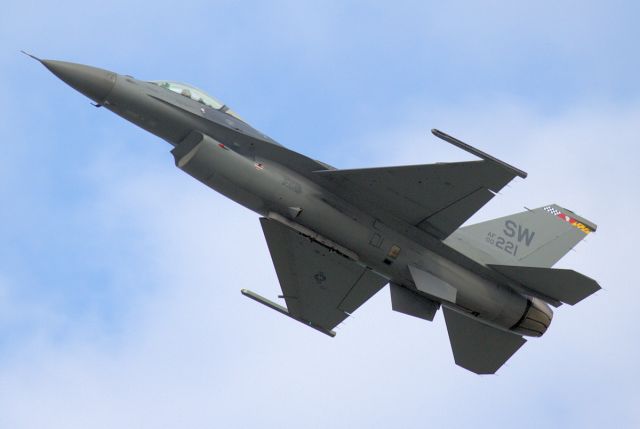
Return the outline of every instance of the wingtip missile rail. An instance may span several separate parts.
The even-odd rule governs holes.
[[[334,338],[336,334],[335,331],[316,326],[310,322],[297,318],[290,314],[287,308],[267,299],[256,293],[250,290],[246,289],[241,289],[241,293],[245,296],[251,299],[295,320],[301,323],[327,335]]]
[[[437,129],[432,129],[431,131],[433,135],[480,158],[489,161],[496,163],[509,171],[515,175],[524,179],[527,177],[527,173],[513,166],[490,155],[468,144]]]

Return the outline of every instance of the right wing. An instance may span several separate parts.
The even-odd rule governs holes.
[[[261,218],[261,224],[281,286],[288,311],[288,315],[304,323],[322,330],[331,330],[345,319],[355,310],[383,287],[389,281],[376,273],[312,239],[274,220]]]

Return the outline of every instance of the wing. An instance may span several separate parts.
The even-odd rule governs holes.
[[[381,209],[408,223],[426,231],[440,239],[446,238],[493,197],[496,193],[515,177],[515,173],[489,160],[477,161],[393,167],[344,170],[323,170],[315,173],[324,177],[326,184],[330,191],[347,201],[351,201],[373,213]]]
[[[290,316],[315,327],[331,330],[345,319],[355,310],[383,287],[388,281],[369,269],[358,264],[344,256],[276,221],[264,218],[260,219],[262,227],[281,286]]]

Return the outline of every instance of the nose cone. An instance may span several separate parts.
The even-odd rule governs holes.
[[[41,60],[42,64],[55,75],[73,88],[100,104],[105,101],[115,84],[116,78],[116,74],[107,70],[80,64],[61,61],[49,60]]]

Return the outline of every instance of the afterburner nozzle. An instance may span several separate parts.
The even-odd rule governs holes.
[[[546,332],[553,318],[553,312],[547,303],[538,298],[532,297],[529,301],[525,313],[518,323],[511,330],[527,336],[541,337]]]

